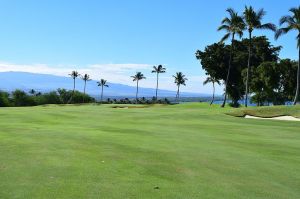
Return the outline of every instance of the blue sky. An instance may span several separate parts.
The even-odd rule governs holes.
[[[205,76],[198,61],[194,58],[194,52],[198,49],[202,50],[207,45],[219,41],[224,33],[215,31],[226,14],[226,8],[231,7],[242,13],[245,5],[252,5],[255,9],[264,8],[267,12],[263,22],[272,22],[278,25],[278,21],[281,16],[288,14],[288,9],[299,5],[299,0],[253,0],[249,1],[235,0],[212,0],[208,1],[194,0],[109,0],[50,0],[46,1],[30,0],[0,0],[0,13],[1,34],[0,41],[0,71],[21,71],[67,75],[69,71],[75,69],[83,73],[90,73],[93,79],[105,78],[112,82],[123,83],[133,85],[129,77],[137,71],[143,71],[148,78],[140,84],[145,87],[155,87],[154,75],[150,72],[153,65],[164,64],[167,68],[167,73],[161,76],[161,88],[174,89],[172,75],[177,71],[183,71],[189,80],[184,91],[210,93],[211,85],[203,87],[202,82]],[[277,41],[273,41],[273,33],[256,31],[255,35],[266,34],[274,45],[283,45],[280,57],[297,59],[296,38],[296,33],[288,34]],[[221,93],[221,86],[216,92]]]

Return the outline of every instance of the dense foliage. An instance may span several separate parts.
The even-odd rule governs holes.
[[[269,103],[278,104],[283,104],[287,101],[291,101],[295,93],[297,62],[289,59],[280,60],[278,56],[281,48],[280,46],[272,46],[265,36],[252,38],[251,46],[252,44],[251,69],[251,80],[249,81],[250,89],[249,91],[252,95],[251,101],[260,105]],[[231,74],[228,81],[228,94],[232,101],[232,106],[239,106],[239,101],[245,96],[245,85],[247,73],[247,62],[249,39],[243,39],[240,41],[234,41],[234,46],[231,71]],[[214,43],[214,44],[207,46],[204,51],[196,51],[196,58],[200,60],[202,67],[210,77],[214,78],[221,81],[225,82],[228,69],[230,46],[222,43]]]
[[[95,102],[95,99],[88,95],[80,92],[78,91],[71,91],[63,89],[58,89],[57,91],[53,91],[46,93],[39,93],[33,92],[27,93],[21,90],[16,90],[11,93],[0,91],[0,107],[19,106],[31,106],[47,104],[64,104],[71,103],[73,104],[85,102],[89,103],[91,102]]]

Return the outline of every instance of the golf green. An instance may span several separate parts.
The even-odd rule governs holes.
[[[210,107],[207,103],[189,103],[178,105],[140,107],[130,106],[112,108],[112,105],[48,106],[9,108],[0,108],[0,198],[41,198],[106,198],[110,199],[119,198],[168,198],[172,199],[211,198],[233,199],[252,198],[300,198],[300,122],[245,119],[224,114],[234,110],[230,108],[221,109],[217,106]]]

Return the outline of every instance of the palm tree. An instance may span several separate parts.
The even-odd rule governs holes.
[[[83,102],[84,104],[86,89],[86,82],[91,80],[89,75],[88,74],[84,74],[81,78],[84,82],[84,91]]]
[[[244,18],[245,24],[249,34],[249,38],[248,55],[248,61],[247,72],[246,83],[245,102],[245,107],[247,107],[248,102],[249,82],[250,71],[251,63],[251,56],[252,38],[252,33],[254,29],[266,29],[274,31],[276,31],[276,27],[274,24],[270,23],[262,24],[261,20],[266,13],[263,9],[261,9],[256,12],[254,10],[252,7],[253,6],[247,7],[246,5],[244,12]]]
[[[182,72],[176,72],[176,75],[173,75],[173,76],[175,79],[174,83],[177,85],[177,90],[176,99],[179,100],[179,93],[180,85],[184,85],[185,87],[186,83],[184,83],[188,80]]]
[[[101,86],[101,103],[103,100],[103,88],[105,87],[109,87],[109,85],[107,85],[107,80],[101,79],[101,80],[97,82],[98,86]]]
[[[69,74],[73,80],[73,88],[72,95],[68,102],[69,104],[72,99],[75,91],[76,81],[75,81],[78,76],[80,76],[80,75],[77,71],[73,71]]]
[[[212,83],[213,87],[213,92],[212,99],[210,105],[212,105],[214,101],[215,95],[215,84],[216,82],[219,86],[220,85],[220,81],[214,77],[211,76],[207,77],[207,78],[203,83],[203,85],[205,85],[209,83]]]
[[[159,73],[165,73],[166,72],[166,68],[165,68],[161,65],[156,66],[158,67],[154,66],[153,67],[152,73],[156,73],[157,74],[157,78],[156,91],[156,102],[157,100],[158,86]]]
[[[224,107],[227,99],[227,91],[228,83],[230,75],[232,58],[234,43],[236,33],[240,38],[241,38],[243,34],[243,30],[245,29],[245,24],[242,17],[238,15],[239,14],[232,9],[233,8],[229,8],[226,10],[229,14],[229,18],[227,17],[222,20],[222,24],[218,29],[218,31],[223,30],[224,30],[227,32],[223,37],[220,42],[222,43],[223,42],[229,38],[231,35],[231,46],[229,62],[226,80],[225,81],[225,95],[223,103],[220,107]]]
[[[297,38],[298,57],[298,61],[297,78],[297,83],[295,95],[293,104],[296,105],[298,97],[299,97],[300,77],[300,6],[298,7],[292,8],[289,10],[292,14],[291,16],[287,15],[288,16],[283,16],[280,20],[280,26],[286,24],[286,27],[281,28],[277,30],[275,35],[275,39],[277,39],[282,35],[287,33],[293,30],[296,30],[298,34],[297,35],[296,40]]]
[[[36,91],[33,89],[32,88],[29,92],[29,94],[34,95],[36,94]]]
[[[136,97],[136,104],[138,101],[138,92],[139,80],[146,79],[146,78],[141,72],[137,72],[134,76],[130,76],[134,79],[132,80],[137,82]]]

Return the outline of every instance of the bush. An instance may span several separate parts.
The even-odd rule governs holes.
[[[18,90],[14,90],[16,91],[12,92],[12,97],[13,105],[16,106],[32,106],[37,105],[34,98],[36,96],[31,96],[27,95],[24,91]]]
[[[7,107],[11,106],[11,103],[9,97],[9,93],[2,91],[0,91],[0,107]]]
[[[36,102],[38,105],[49,104],[61,104],[63,103],[60,97],[55,90],[51,92],[35,96],[36,100]]]

